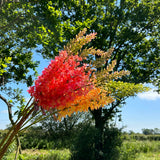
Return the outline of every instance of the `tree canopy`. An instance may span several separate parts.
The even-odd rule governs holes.
[[[64,1],[62,2],[57,0],[55,1],[24,2],[22,3],[6,3],[1,11],[1,27],[3,35],[1,35],[1,39],[9,34],[10,38],[7,42],[9,49],[21,52],[23,45],[23,53],[25,48],[28,49],[35,48],[40,45],[42,46],[37,49],[45,56],[53,58],[53,57],[58,54],[58,50],[63,48],[64,44],[74,37],[78,32],[84,28],[88,28],[88,33],[97,32],[97,38],[93,42],[93,46],[99,49],[102,49],[106,51],[114,46],[114,50],[111,59],[117,59],[117,64],[115,70],[128,70],[131,72],[130,77],[123,80],[136,83],[147,83],[154,82],[158,87],[159,81],[159,26],[159,1],[155,0],[149,2],[146,0],[139,1],[115,0],[110,1],[106,0],[100,1],[91,0],[85,1],[86,0],[78,1]],[[25,70],[21,66],[21,70]],[[7,37],[3,39],[6,41]],[[6,42],[2,43],[6,45]],[[106,62],[106,64],[110,62]]]

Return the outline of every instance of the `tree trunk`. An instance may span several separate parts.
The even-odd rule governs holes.
[[[93,113],[95,120],[95,126],[96,130],[95,139],[95,159],[98,160],[104,160],[103,149],[103,135],[104,123],[105,123],[102,116],[102,108],[101,108],[97,110],[92,111],[94,112]]]

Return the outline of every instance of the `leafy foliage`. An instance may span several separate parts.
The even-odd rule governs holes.
[[[90,159],[91,160],[95,160],[95,152],[98,152],[95,147],[95,135],[99,132],[94,126],[87,124],[88,125],[84,125],[81,129],[78,134],[74,145],[73,154],[73,159],[77,160],[81,160],[82,159],[86,160]],[[118,129],[112,126],[112,128],[110,125],[109,129],[107,126],[104,130],[103,139],[103,144],[104,148],[100,151],[100,154],[102,154],[105,159],[106,160],[118,160],[120,157],[120,152],[119,147],[121,146],[122,142],[121,134],[121,130]]]
[[[8,65],[6,74],[5,72],[0,80],[0,84],[2,87],[2,81],[5,85],[6,84],[11,81],[15,80],[16,81],[20,81],[23,79],[28,85],[32,85],[32,80],[31,76],[26,74],[29,72],[29,68],[34,70],[35,72],[35,68],[37,65],[37,63],[32,61],[32,56],[31,47],[34,45],[30,45],[30,49],[27,50],[26,43],[27,45],[28,40],[24,35],[25,32],[26,34],[27,29],[26,29],[32,21],[31,19],[30,22],[26,22],[24,16],[28,17],[31,10],[32,13],[32,9],[28,12],[27,10],[28,5],[23,5],[23,7],[22,8],[21,4],[16,3],[12,4],[10,3],[6,3],[6,5],[1,8],[0,13],[1,13],[0,28],[1,32],[0,37],[0,41],[1,45],[0,50],[0,56],[3,60],[6,57],[11,57],[12,59],[10,64]],[[19,8],[27,9],[25,10],[25,11]]]
[[[8,66],[7,71],[0,79],[0,85],[5,84],[13,80],[22,82],[27,83],[28,86],[32,85],[33,81],[33,76],[37,75],[36,68],[38,66],[38,62],[33,60],[33,52],[37,53],[38,49],[44,57],[49,57],[58,54],[58,49],[60,49],[60,46],[58,46],[58,42],[62,41],[62,25],[58,19],[60,11],[54,9],[51,5],[52,3],[47,2],[46,4],[41,6],[44,10],[45,8],[47,12],[39,13],[39,4],[34,2],[12,3],[6,3],[2,4],[0,12],[1,16],[0,23],[0,28],[1,32],[0,37],[0,45],[1,43],[0,52],[0,56],[3,60],[6,57],[12,57],[12,62]],[[54,25],[52,28],[54,31],[46,27],[46,22],[43,17],[50,15],[49,17],[52,18],[52,23],[54,20]],[[55,53],[53,55],[53,49]],[[30,71],[33,71],[31,75]],[[48,47],[49,52],[47,50]]]
[[[73,149],[73,159],[76,160],[82,160],[80,159],[89,160],[87,159],[93,160],[94,158],[95,151],[94,144],[94,137],[96,130],[94,127],[89,124],[85,124],[87,125],[83,125],[83,127],[81,128],[77,134],[75,143]]]
[[[125,97],[135,96],[138,93],[145,92],[143,91],[148,91],[149,89],[148,87],[144,87],[142,84],[126,83],[119,81],[109,81],[111,82],[107,83],[105,87],[107,88],[105,89],[108,89],[111,95],[115,97],[115,98],[119,100]]]
[[[11,57],[5,57],[4,62],[1,58],[0,61],[0,75],[3,75],[4,71],[5,72],[7,71],[3,68],[6,68],[8,66],[4,63],[10,63],[11,59]]]
[[[54,1],[54,3],[52,3],[52,7],[61,7],[61,15],[62,15],[60,19],[64,24],[63,28],[64,36],[67,41],[73,38],[78,32],[84,28],[88,28],[88,33],[93,32],[93,31],[97,33],[97,38],[92,43],[94,47],[106,51],[114,46],[114,50],[111,57],[112,60],[117,60],[117,64],[114,70],[128,70],[132,73],[127,78],[123,77],[123,80],[136,83],[152,82],[156,81],[157,86],[158,85],[159,79],[159,27],[159,19],[160,15],[159,6],[159,0],[150,1],[144,0],[140,1],[136,1],[120,0],[118,3],[116,0],[110,1],[105,0],[103,1],[97,1],[93,0],[85,1],[84,0],[79,2],[77,1],[65,1],[62,3],[58,1]],[[54,25],[51,22],[50,25]],[[107,60],[106,63],[110,63]]]

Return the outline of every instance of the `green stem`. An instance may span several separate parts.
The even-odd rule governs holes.
[[[15,123],[9,131],[5,137],[2,141],[0,145],[0,160],[3,157],[9,146],[14,139],[16,134],[20,133],[28,128],[34,124],[35,124],[45,119],[51,115],[43,116],[45,115],[42,115],[36,120],[32,123],[26,127],[24,127],[29,121],[33,119],[33,117],[32,117],[28,119],[29,116],[33,113],[34,109],[34,107],[33,107],[35,102],[33,101],[29,106],[30,100],[31,102],[32,96],[31,98],[22,112],[20,118],[19,116]],[[59,112],[58,110],[52,113],[53,114],[57,113]]]
[[[44,117],[44,115],[41,115],[39,118],[32,123],[26,127],[22,129],[19,131],[20,133],[23,132],[31,126],[49,117],[50,116],[52,115],[48,115]],[[53,112],[53,114],[58,113],[58,111],[54,111],[56,112]]]
[[[22,126],[22,128],[34,118],[34,116],[33,116],[27,120]],[[41,111],[40,111],[38,112],[37,112],[35,116],[39,114]],[[41,116],[43,116],[42,114]]]
[[[10,135],[13,130],[14,126],[12,126],[12,127],[5,136],[2,140],[0,144],[0,150],[4,144],[4,143],[7,139],[9,137],[9,133]]]
[[[15,126],[13,131],[8,138],[6,142],[3,146],[0,151],[0,159],[3,157],[9,146],[15,136],[18,132],[25,121],[34,110],[34,106],[29,112],[24,115],[21,119]]]
[[[28,107],[29,104],[32,99],[32,96],[28,102],[24,110],[23,110],[23,112],[21,113],[22,116],[18,117],[18,119],[16,120],[15,124],[10,128],[10,130],[8,131],[7,135],[4,137],[3,140],[1,141],[1,143],[0,143],[0,149],[2,148],[6,140],[7,140],[8,137],[9,137],[9,135],[13,133],[13,131],[15,130],[15,126],[18,123],[18,121],[20,121],[20,120],[22,117],[25,116],[34,103],[34,102]],[[27,107],[28,107],[28,108]]]

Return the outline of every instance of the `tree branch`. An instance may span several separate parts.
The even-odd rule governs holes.
[[[4,101],[6,104],[8,108],[9,119],[11,122],[13,126],[14,124],[14,123],[12,115],[12,108],[11,110],[12,104],[8,102],[6,98],[1,95],[0,94],[0,99]]]

